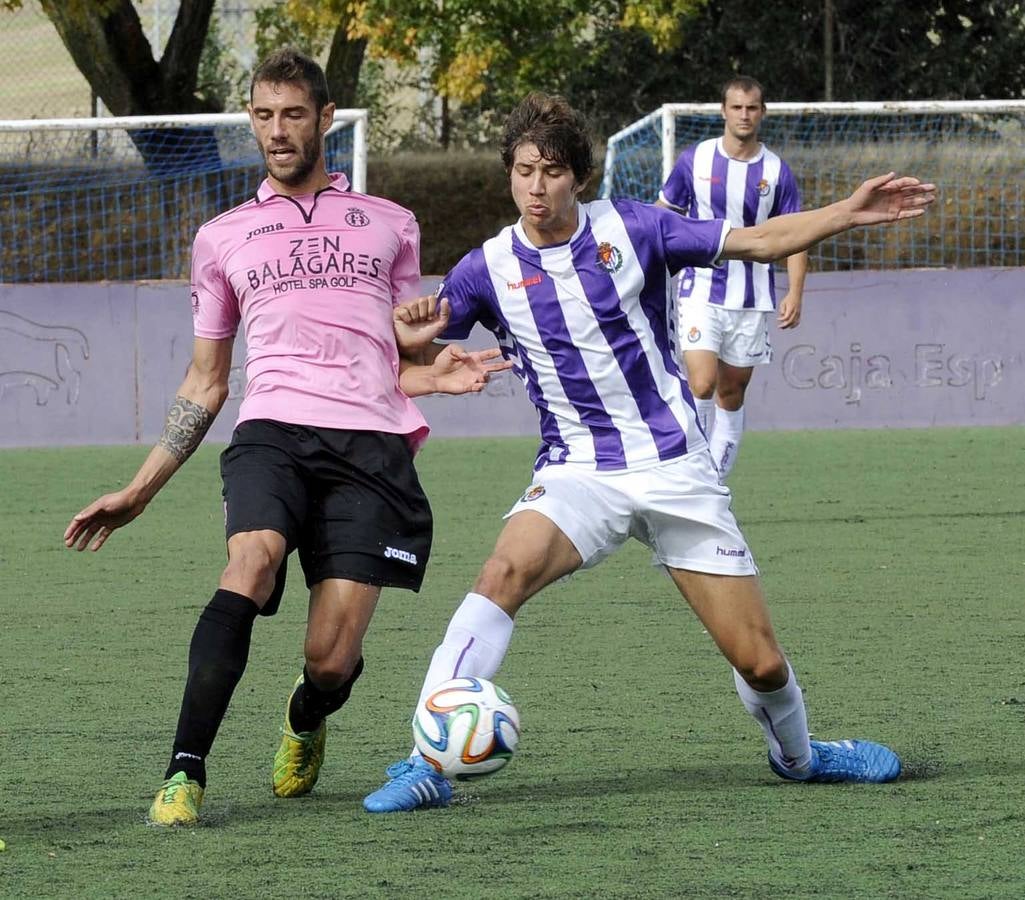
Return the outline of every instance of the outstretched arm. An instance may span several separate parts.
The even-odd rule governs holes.
[[[413,397],[431,393],[463,394],[482,391],[494,373],[512,368],[512,361],[501,360],[501,350],[497,347],[479,351],[467,351],[455,344],[444,345],[434,345],[437,352],[431,365],[414,365],[404,361],[400,362],[400,387],[407,396]]]
[[[193,357],[184,381],[169,409],[162,435],[130,483],[123,489],[100,497],[73,517],[64,534],[64,543],[69,548],[99,550],[113,531],[135,519],[199,445],[227,397],[233,339],[215,341],[196,338],[194,344]]]
[[[856,227],[884,224],[921,216],[936,197],[936,186],[910,176],[898,177],[893,172],[865,181],[850,197],[821,208],[774,217],[759,225],[731,230],[726,238],[721,258],[770,262],[805,250],[824,239]]]

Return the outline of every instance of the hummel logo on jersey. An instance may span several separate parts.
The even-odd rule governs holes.
[[[706,181],[712,184],[718,184],[722,183],[722,178],[717,176],[708,176],[698,175],[699,180]]]
[[[370,217],[361,209],[353,207],[345,215],[345,222],[352,227],[364,227],[370,224]]]
[[[396,559],[413,565],[417,565],[417,558],[416,554],[406,551],[390,547],[386,547],[384,553],[384,557],[390,559]]]
[[[284,230],[285,228],[284,224],[280,222],[259,227],[250,231],[246,236],[246,241],[256,236],[279,231]]]
[[[536,285],[542,283],[543,277],[540,273],[515,283],[511,282],[507,282],[507,288],[510,290],[516,290]]]
[[[717,545],[716,551],[717,555],[729,557],[745,557],[747,553],[747,550],[743,548],[724,548]]]

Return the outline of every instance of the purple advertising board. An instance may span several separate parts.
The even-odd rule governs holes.
[[[756,371],[747,395],[747,423],[752,430],[1025,424],[1025,272],[1015,269],[973,269],[811,274],[807,281],[802,323],[797,330],[773,330],[774,360]],[[162,431],[165,412],[188,366],[192,342],[188,290],[182,282],[0,285],[0,447],[152,443]],[[503,372],[479,395],[418,399],[436,437],[535,435],[537,418],[518,380]],[[237,341],[228,402],[211,431],[211,440],[226,441],[230,436],[244,384],[242,339]],[[490,334],[477,330],[468,343],[475,348],[491,344]],[[438,281],[425,278],[425,292]]]

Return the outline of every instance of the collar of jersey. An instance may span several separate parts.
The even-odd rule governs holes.
[[[578,223],[573,235],[565,241],[540,247],[535,246],[528,238],[522,224],[522,218],[515,223],[513,228],[518,239],[527,250],[543,254],[549,251],[554,251],[571,246],[583,233],[588,226],[589,220],[586,205],[578,202],[576,207]]]
[[[347,176],[341,172],[329,173],[330,184],[321,190],[301,195],[280,195],[269,185],[269,179],[264,179],[257,191],[257,200],[263,202],[276,196],[286,196],[290,199],[298,201],[304,198],[311,198],[318,194],[331,190],[341,193],[349,191],[350,185]]]
[[[749,164],[757,162],[764,156],[765,150],[765,144],[760,142],[758,151],[755,156],[749,159],[738,159],[731,156],[724,150],[723,139],[721,135],[716,141],[716,148],[719,154],[725,158],[739,162]]]

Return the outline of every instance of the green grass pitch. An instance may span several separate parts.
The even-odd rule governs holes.
[[[175,725],[191,631],[225,561],[215,447],[204,447],[140,518],[97,554],[71,554],[60,540],[70,514],[131,476],[147,448],[89,448],[0,452],[0,685],[0,839],[0,898],[124,898],[463,898],[1019,898],[1024,896],[1025,560],[1024,428],[750,434],[732,479],[736,510],[761,567],[776,627],[806,691],[811,727],[818,738],[869,737],[894,745],[905,761],[905,776],[885,787],[783,784],[768,771],[761,732],[736,699],[728,669],[697,621],[639,544],[543,593],[522,611],[507,662],[497,677],[521,709],[523,733],[518,755],[502,773],[463,789],[450,809],[374,818],[362,812],[361,800],[410,743],[409,714],[429,655],[497,535],[503,513],[529,481],[532,440],[431,441],[418,460],[436,515],[436,545],[422,594],[386,591],[366,643],[367,670],[346,709],[331,721],[322,781],[307,799],[280,801],[270,795],[270,771],[285,699],[300,665],[306,598],[297,566],[279,616],[257,623],[250,663],[214,748],[202,828],[168,831],[144,827],[144,814],[161,779]]]

